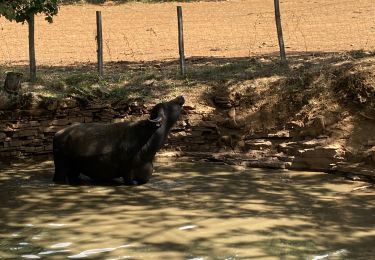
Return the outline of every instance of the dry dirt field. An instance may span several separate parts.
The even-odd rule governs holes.
[[[173,59],[178,58],[176,5],[183,5],[184,28],[186,56],[227,57],[244,57],[267,54],[275,54],[278,50],[274,19],[273,1],[255,0],[232,0],[223,2],[169,3],[146,4],[141,3],[94,5],[89,4],[61,6],[60,11],[53,24],[49,24],[38,16],[36,23],[36,44],[37,62],[41,65],[66,65],[78,63],[95,62],[96,58],[95,25],[95,10],[101,10],[103,18],[104,56],[105,61],[143,61]],[[365,49],[365,50],[375,50],[375,0],[310,0],[306,1],[292,0],[283,0],[281,3],[282,19],[287,54],[306,52],[332,52]],[[27,63],[27,26],[9,22],[0,17],[0,64],[14,65]]]

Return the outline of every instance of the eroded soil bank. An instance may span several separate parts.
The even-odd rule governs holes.
[[[57,130],[76,122],[111,122],[142,119],[147,117],[147,112],[153,104],[183,94],[186,100],[183,114],[171,134],[165,150],[173,152],[173,156],[194,155],[246,166],[347,172],[354,177],[363,175],[374,177],[375,157],[375,65],[374,53],[357,51],[348,53],[322,54],[288,57],[288,66],[279,63],[277,57],[227,58],[192,58],[188,60],[189,70],[186,77],[179,76],[178,61],[144,62],[138,63],[122,62],[106,64],[106,77],[100,78],[91,73],[91,65],[80,67],[43,68],[40,72],[43,77],[33,86],[24,81],[16,94],[2,90],[0,94],[0,155],[3,159],[52,153],[52,137]],[[22,71],[25,67],[15,67],[12,69]]]
[[[87,185],[76,187],[50,184],[53,173],[53,163],[49,160],[15,163],[1,169],[0,212],[2,220],[0,226],[0,256],[4,259],[158,259],[352,259],[373,259],[375,255],[373,244],[375,237],[375,193],[368,183],[349,180],[332,174],[249,168],[212,163],[183,160],[178,161],[162,159],[157,160],[155,173],[148,184],[140,186],[95,186]]]

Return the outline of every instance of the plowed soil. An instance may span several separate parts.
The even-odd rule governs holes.
[[[146,61],[178,58],[176,5],[181,5],[183,9],[185,44],[185,56],[190,57],[194,56],[223,57],[244,57],[267,54],[277,54],[278,48],[274,17],[273,1],[253,0],[235,0],[222,2],[168,3],[149,4],[141,3],[93,5],[63,5],[53,24],[48,24],[42,16],[38,16],[36,22],[36,45],[37,63],[41,65],[67,65],[77,63],[96,62],[96,56],[96,21],[95,11],[101,10],[103,19],[104,55],[105,61]],[[332,52],[365,49],[365,50],[375,50],[375,2],[371,0],[349,0],[345,1],[333,0],[317,0],[311,1],[285,0],[281,3],[281,12],[287,55],[304,52]],[[28,53],[27,25],[11,23],[0,17],[0,63],[14,65],[27,63]]]

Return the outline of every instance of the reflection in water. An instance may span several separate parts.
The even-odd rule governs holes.
[[[22,255],[22,258],[31,259],[39,259],[42,258],[36,255]]]
[[[67,224],[57,223],[49,223],[48,225],[50,226],[61,227],[66,225]]]
[[[90,255],[95,254],[106,252],[110,252],[120,248],[123,248],[130,247],[130,245],[123,245],[118,247],[112,248],[104,248],[94,249],[86,250],[78,254],[74,255],[68,256],[68,258],[84,258]]]
[[[46,251],[43,251],[37,254],[40,255],[48,255],[52,254],[61,253],[70,252],[70,250],[50,250]]]
[[[117,248],[103,248],[101,249],[95,249],[87,250],[75,255],[68,256],[68,258],[74,258],[72,259],[80,258],[84,258],[92,254],[94,254],[113,251]]]
[[[332,257],[345,256],[349,253],[348,252],[346,249],[342,249],[338,250],[332,253],[328,253],[321,255],[313,257],[312,260],[318,260],[322,259],[331,258],[332,260]]]
[[[182,230],[186,230],[196,228],[196,225],[187,225],[185,226],[180,227],[177,229]]]
[[[160,162],[156,164],[156,172],[149,184],[138,186],[97,186],[89,185],[76,187],[50,184],[54,166],[50,160],[36,163],[21,163],[1,169],[0,210],[0,259],[72,259],[76,258],[93,259],[179,259],[190,260],[227,259],[375,259],[375,221],[375,192],[366,183],[354,182],[328,174],[259,169],[241,169],[229,166],[208,163]]]
[[[64,248],[69,246],[73,243],[69,242],[61,242],[63,243],[58,243],[51,246],[49,247],[52,248]]]

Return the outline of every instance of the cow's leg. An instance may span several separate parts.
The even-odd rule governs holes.
[[[79,172],[74,168],[72,168],[70,172],[69,170],[68,176],[68,180],[69,184],[74,185],[80,185],[82,184],[82,180],[79,176]]]
[[[133,172],[133,178],[137,183],[138,184],[144,184],[148,182],[153,172],[153,164],[152,162],[148,162],[136,167],[132,170]]]
[[[72,160],[70,160],[64,156],[55,154],[54,156],[55,172],[53,179],[54,182],[58,184],[68,184],[77,185],[81,183],[81,181],[79,177],[79,172],[77,172],[75,165]]]
[[[133,171],[132,170],[128,170],[127,167],[123,167],[121,175],[122,179],[123,177],[123,183],[126,185],[130,185],[128,186],[134,185],[133,175]]]
[[[54,158],[55,172],[53,178],[53,182],[60,184],[67,184],[68,182],[67,175],[68,177],[69,168],[69,164],[66,159],[62,156],[60,155],[54,154]]]

